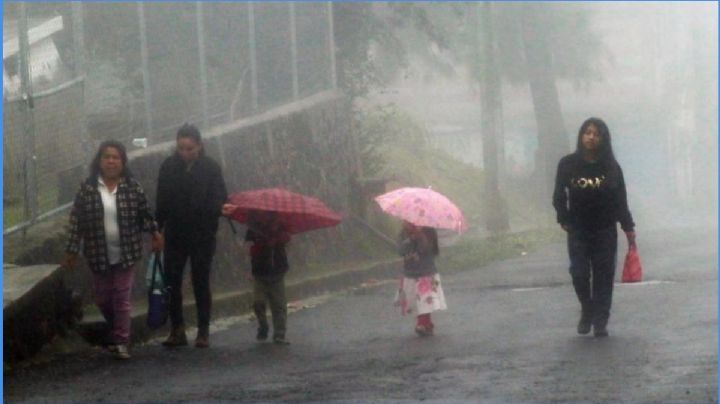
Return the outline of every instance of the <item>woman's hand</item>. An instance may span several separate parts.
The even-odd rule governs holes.
[[[74,270],[76,266],[77,260],[77,254],[67,253],[66,253],[64,258],[63,259],[60,264],[63,267],[68,269],[69,270]]]
[[[222,209],[222,213],[224,216],[228,216],[232,214],[238,207],[239,206],[231,204],[227,203],[229,204],[223,204]]]
[[[163,251],[164,247],[164,239],[161,233],[157,232],[157,231],[153,233],[151,243],[151,248],[153,252],[159,252]]]
[[[636,235],[634,231],[627,231],[629,232],[625,232],[629,246],[636,246]]]
[[[251,254],[251,250],[255,242],[247,241],[243,243],[243,247],[247,255],[250,256]]]

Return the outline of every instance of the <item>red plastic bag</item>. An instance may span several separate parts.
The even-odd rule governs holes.
[[[642,268],[636,245],[631,245],[629,248],[625,258],[625,261],[622,276],[622,282],[625,283],[640,282],[642,279]]]

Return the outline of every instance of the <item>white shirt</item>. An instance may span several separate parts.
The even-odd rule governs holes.
[[[117,217],[117,206],[116,202],[117,190],[117,185],[111,193],[108,189],[101,177],[98,177],[98,189],[102,199],[104,211],[104,226],[107,249],[108,260],[110,265],[114,265],[120,263],[121,259],[121,248],[119,227]]]

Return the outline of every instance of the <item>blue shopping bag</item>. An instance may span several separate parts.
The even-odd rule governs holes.
[[[162,258],[158,252],[151,256],[152,266],[152,272],[148,289],[148,299],[147,326],[152,329],[158,328],[164,325],[167,321],[169,313],[169,291],[165,281],[162,263]]]

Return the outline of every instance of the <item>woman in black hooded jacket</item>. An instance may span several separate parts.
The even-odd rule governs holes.
[[[570,271],[575,291],[580,302],[582,313],[577,329],[579,334],[588,334],[593,328],[595,337],[608,337],[607,325],[610,313],[617,252],[617,232],[616,223],[620,222],[622,230],[626,233],[629,244],[635,244],[634,222],[628,208],[626,190],[622,169],[614,157],[609,128],[600,118],[589,118],[581,126],[578,134],[576,151],[562,158],[558,166],[553,197],[553,205],[557,213],[557,221],[568,234],[568,249],[570,261]]]

